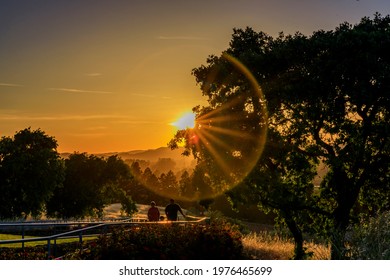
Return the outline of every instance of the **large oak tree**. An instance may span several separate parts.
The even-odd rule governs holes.
[[[187,154],[192,152],[203,166],[209,166],[211,175],[221,163],[208,146],[213,141],[195,138],[202,134],[206,128],[210,131],[233,130],[233,134],[256,135],[256,130],[267,128],[267,136],[263,153],[246,179],[235,189],[228,193],[234,201],[249,200],[257,202],[261,208],[274,210],[291,231],[296,243],[295,258],[304,258],[302,231],[309,231],[326,237],[330,242],[332,259],[346,258],[345,236],[349,226],[365,216],[370,216],[389,208],[390,187],[389,180],[390,149],[389,144],[390,76],[390,17],[376,14],[373,19],[364,18],[356,26],[345,22],[332,31],[318,31],[309,36],[298,33],[286,36],[282,33],[276,38],[252,29],[235,29],[228,49],[219,56],[209,56],[207,64],[194,69],[193,73],[203,93],[208,99],[208,106],[193,108],[197,115],[198,125],[192,130],[179,131],[169,145],[174,149],[183,138],[186,142]],[[252,152],[248,146],[254,146],[247,136],[239,141],[221,137],[218,149],[221,154],[228,155],[232,153],[245,160]],[[320,163],[326,167],[320,186],[314,186],[313,181]],[[253,95],[257,89],[246,72],[252,73],[262,91],[262,95]],[[221,128],[219,122],[221,114],[231,120]],[[237,67],[231,57],[245,67]],[[262,103],[266,103],[267,111],[262,108]],[[219,187],[216,176],[214,184]],[[214,122],[213,115],[218,117]],[[231,177],[231,171],[226,177]]]

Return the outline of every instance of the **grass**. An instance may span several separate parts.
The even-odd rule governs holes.
[[[252,259],[265,260],[285,260],[292,259],[293,255],[294,247],[294,243],[290,240],[289,240],[273,235],[266,231],[259,232],[253,232],[248,234],[244,236],[242,240],[244,248],[245,253]],[[311,259],[318,260],[326,260],[330,259],[330,248],[327,246],[310,242],[308,242],[303,245],[307,248],[307,251],[313,253]]]
[[[267,227],[264,225],[254,224],[246,225],[250,233],[244,235],[242,241],[245,253],[250,259],[265,260],[287,260],[293,258],[294,245],[293,241],[290,239],[283,238],[273,233],[272,227]],[[307,251],[313,253],[311,259],[320,260],[325,260],[330,259],[330,248],[324,245],[311,242],[308,242],[303,245],[307,248]],[[120,204],[113,204],[105,209],[105,218],[116,218],[121,217],[120,208]],[[138,205],[139,212],[134,216],[139,217],[146,217],[147,209],[150,207],[147,205]],[[4,234],[0,234],[0,240],[21,239],[21,235]],[[79,238],[68,238],[64,239],[58,239],[56,243],[59,244],[64,244],[74,242],[78,242]],[[29,242],[25,243],[25,247],[33,247],[41,245],[46,245],[48,241],[39,241],[35,242]],[[0,248],[21,248],[21,243],[14,244],[8,244],[0,245]],[[83,241],[87,241],[95,239],[97,237],[83,237]],[[25,236],[26,239],[36,237],[34,236]],[[159,210],[163,213],[163,209]]]
[[[21,235],[5,234],[0,234],[0,240],[8,240],[21,239]],[[80,238],[76,237],[78,238],[71,238],[57,239],[56,242],[58,244],[62,244],[74,242],[78,242]],[[25,247],[33,247],[41,245],[47,245],[47,241],[36,241],[32,242],[27,242],[25,243]],[[12,244],[2,244],[1,243],[0,248],[20,248],[22,247],[22,243],[14,243]],[[83,237],[83,241],[87,241],[96,239],[98,237]],[[30,238],[34,238],[37,236],[25,236],[24,238],[26,239]],[[54,241],[52,241],[53,245]]]
[[[293,257],[294,243],[290,240],[273,235],[268,231],[262,231],[260,232],[252,232],[243,236],[242,241],[245,253],[250,259],[263,260],[287,260]],[[310,242],[305,244],[305,246],[309,252],[313,252],[313,255],[311,259],[318,260],[325,260],[330,259],[330,251],[329,247],[319,244]],[[20,235],[0,234],[0,240],[21,239]],[[57,240],[57,244],[64,244],[78,241],[78,238],[68,238],[66,239],[61,239]],[[42,245],[46,245],[47,241],[41,241],[37,242],[33,242],[25,243],[25,247],[32,247]],[[0,245],[0,248],[21,248],[21,243],[9,244]],[[86,237],[82,240],[85,241],[96,239],[96,237]],[[25,236],[25,238],[30,238],[34,236]]]

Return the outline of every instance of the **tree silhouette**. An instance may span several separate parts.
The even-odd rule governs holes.
[[[161,188],[161,194],[167,197],[172,197],[176,198],[179,196],[179,192],[178,183],[176,177],[173,172],[170,170],[165,174],[166,173],[161,174],[159,180]]]
[[[0,141],[0,218],[14,219],[22,217],[26,218],[28,215],[39,216],[44,210],[46,202],[49,200],[56,188],[61,186],[64,176],[64,167],[57,151],[57,143],[55,139],[47,135],[39,129],[32,131],[29,127],[16,133],[13,138],[9,137],[2,137]]]
[[[130,178],[130,171],[128,166],[120,159],[116,156],[112,156],[106,159],[92,155],[75,153],[70,155],[68,159],[65,160],[66,172],[64,183],[62,187],[56,189],[54,195],[47,205],[47,211],[48,215],[62,218],[81,218],[87,216],[97,216],[102,217],[104,207],[110,203],[119,202],[128,214],[132,214],[135,210],[135,206],[130,197],[126,195],[125,190],[122,189],[122,185],[126,183]]]
[[[346,257],[345,235],[350,224],[365,216],[369,216],[390,207],[389,161],[390,153],[389,141],[390,83],[390,17],[376,14],[373,19],[365,18],[353,26],[345,22],[333,31],[317,31],[308,37],[298,33],[286,36],[282,33],[275,39],[262,32],[256,32],[251,29],[235,29],[228,49],[220,56],[210,56],[206,64],[192,71],[203,93],[208,99],[208,106],[193,108],[202,127],[196,129],[179,131],[169,145],[174,149],[181,140],[186,140],[186,154],[193,153],[208,171],[213,185],[218,185],[218,181],[226,184],[235,172],[220,167],[224,162],[240,171],[240,166],[229,162],[230,158],[210,157],[211,136],[207,142],[197,138],[202,129],[221,131],[219,123],[223,116],[238,116],[224,124],[223,131],[232,131],[234,136],[239,132],[245,135],[256,135],[255,131],[267,125],[267,137],[263,154],[244,182],[229,193],[233,201],[255,201],[264,209],[272,210],[277,213],[281,222],[287,225],[295,239],[295,258],[305,258],[302,232],[307,230],[326,237],[330,242],[332,260]],[[225,142],[218,145],[219,154],[228,155],[235,151],[239,158],[247,159],[254,150],[246,147],[253,146],[249,136],[240,142],[228,137]],[[313,182],[319,162],[327,167],[327,172],[320,186],[314,186]],[[253,95],[255,85],[243,74],[246,70],[253,75],[262,89],[263,96]],[[244,70],[237,68],[229,57],[239,60]],[[267,104],[267,112],[261,109],[262,104]]]
[[[195,194],[196,190],[193,186],[190,176],[188,172],[189,171],[184,171],[180,178],[179,184],[180,194],[182,197],[186,198],[190,198]]]

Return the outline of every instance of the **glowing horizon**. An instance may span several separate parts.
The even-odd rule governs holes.
[[[90,153],[115,152],[163,147],[171,140],[177,128],[170,124],[177,122],[181,113],[191,111],[195,106],[208,104],[190,71],[205,64],[210,55],[219,55],[228,47],[233,28],[251,27],[256,31],[262,31],[275,37],[282,31],[286,34],[294,34],[298,31],[308,35],[317,30],[331,30],[343,22],[357,23],[363,16],[372,16],[375,12],[390,14],[390,6],[383,0],[342,2],[330,5],[320,0],[305,0],[293,3],[284,0],[268,1],[247,0],[243,1],[226,0],[222,6],[218,1],[184,1],[174,0],[168,3],[156,0],[134,1],[95,1],[93,6],[87,1],[38,1],[21,0],[17,1],[3,1],[0,10],[0,136],[13,136],[16,132],[29,127],[34,130],[39,128],[57,140],[59,152],[86,152]],[[239,132],[226,130],[222,127],[215,127],[208,133],[234,137]],[[219,121],[217,114],[213,120]]]

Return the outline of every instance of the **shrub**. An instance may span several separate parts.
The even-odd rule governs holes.
[[[48,260],[47,251],[47,245],[38,245],[36,246],[21,248],[16,248],[6,247],[0,248],[0,260]],[[52,248],[51,255],[49,259],[55,259],[64,255],[68,253],[76,250],[76,248],[80,248],[80,242],[71,242],[69,243],[58,244],[54,247],[52,243]]]
[[[47,259],[47,254],[44,247],[42,246],[36,247],[28,248],[24,250],[20,248],[1,248],[0,251],[0,260],[43,260]]]
[[[376,217],[372,218],[366,223],[357,226],[351,230],[351,234],[349,242],[349,255],[351,259],[380,260],[384,259],[389,260],[390,258],[390,212],[386,212],[381,214]]]
[[[185,226],[177,224],[167,224],[145,225],[138,227],[127,228],[123,227],[115,230],[109,235],[104,235],[95,241],[88,243],[87,249],[81,252],[76,252],[68,257],[71,259],[113,259],[117,260],[122,259],[140,259],[144,260],[151,259],[239,259],[243,258],[243,249],[241,239],[241,235],[238,230],[226,223],[219,223],[217,224],[204,225],[194,224]]]

